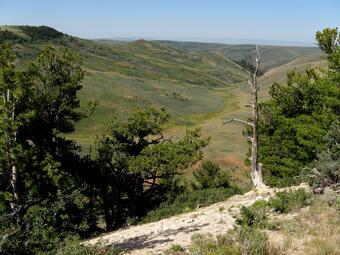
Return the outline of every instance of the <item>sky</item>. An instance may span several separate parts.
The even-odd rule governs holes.
[[[0,25],[47,25],[65,33],[84,38],[94,39],[98,38],[135,39],[159,39],[193,41],[233,42],[257,42],[266,41],[276,43],[314,43],[315,32],[326,27],[340,27],[340,0],[110,0],[0,0]]]

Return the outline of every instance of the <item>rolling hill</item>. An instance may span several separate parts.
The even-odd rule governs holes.
[[[50,44],[60,47],[66,47],[79,54],[83,60],[83,67],[86,73],[81,94],[81,99],[85,106],[89,100],[96,100],[100,102],[97,112],[89,119],[79,124],[79,134],[91,134],[95,131],[101,131],[104,126],[104,122],[110,120],[115,114],[123,118],[132,108],[148,105],[152,105],[156,107],[166,107],[173,117],[175,124],[193,124],[185,119],[187,115],[196,114],[204,114],[217,111],[224,106],[224,98],[212,89],[227,87],[236,82],[244,81],[247,76],[247,72],[229,59],[218,55],[201,53],[195,54],[189,54],[162,44],[142,40],[126,43],[105,43],[77,38],[54,31],[48,33],[53,34],[49,39],[46,35],[40,38],[29,36],[38,32],[27,32],[27,26],[3,26],[0,32],[7,32],[7,37],[13,44],[19,60],[18,65],[25,66],[26,61],[38,53],[41,49]],[[47,27],[40,27],[41,33],[45,35]]]
[[[100,102],[95,114],[77,124],[77,131],[69,136],[83,145],[84,150],[93,142],[96,136],[105,130],[105,123],[114,117],[125,118],[130,111],[137,107],[153,106],[158,108],[165,107],[171,115],[171,122],[169,126],[168,135],[176,136],[182,133],[185,127],[192,126],[201,126],[203,135],[212,137],[211,143],[205,150],[205,157],[217,162],[222,166],[235,167],[245,170],[243,162],[247,149],[246,142],[242,135],[242,128],[239,124],[222,125],[222,119],[233,117],[245,117],[248,113],[244,105],[248,104],[249,97],[246,83],[249,73],[240,64],[254,50],[254,45],[231,45],[207,43],[160,41],[149,41],[141,40],[130,42],[119,42],[107,40],[88,40],[70,36],[45,26],[38,27],[24,26],[0,26],[0,42],[11,42],[18,57],[17,64],[20,68],[25,68],[27,61],[38,54],[45,46],[65,47],[81,56],[85,73],[82,90],[80,96],[82,106],[93,100]],[[301,71],[312,66],[321,66],[325,63],[320,57],[321,52],[318,48],[301,47],[260,46],[263,54],[262,69],[263,74],[259,79],[263,86],[262,96],[266,97],[268,88],[275,80],[284,81],[286,72],[294,68]],[[236,171],[234,175],[239,179],[245,180],[245,171]]]
[[[281,46],[266,46],[268,45],[260,46],[261,54],[262,55],[261,68],[264,73],[271,69],[288,63],[298,58],[308,56],[308,61],[320,60],[321,50],[316,47],[303,47]],[[212,43],[188,42],[162,41],[158,41],[158,42],[183,51],[190,53],[206,52],[210,53],[213,52],[217,52],[230,59],[236,61],[246,60],[249,56],[254,50],[254,45],[231,45]]]

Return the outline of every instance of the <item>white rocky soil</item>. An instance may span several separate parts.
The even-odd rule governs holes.
[[[130,227],[118,230],[84,242],[85,245],[90,245],[109,246],[114,245],[126,250],[124,254],[143,255],[151,254],[156,255],[162,254],[174,244],[177,244],[186,249],[191,243],[191,236],[194,234],[210,234],[214,236],[224,234],[230,229],[234,227],[235,218],[239,212],[240,206],[249,206],[259,199],[268,199],[281,189],[276,189],[266,188],[266,189],[255,191],[251,191],[242,195],[236,195],[223,202],[221,202],[205,207],[196,209],[195,211],[178,215],[155,222]],[[302,187],[307,188],[304,184],[296,188]]]

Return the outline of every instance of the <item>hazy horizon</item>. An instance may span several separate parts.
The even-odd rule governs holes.
[[[90,0],[84,0],[80,2],[63,0],[53,1],[34,0],[30,1],[16,0],[2,0],[1,7],[0,24],[9,25],[46,25],[68,34],[83,38],[92,39],[105,38],[109,39],[118,38],[138,38],[164,40],[177,40],[211,42],[243,41],[247,43],[270,42],[270,44],[296,45],[313,46],[315,32],[326,27],[335,27],[340,26],[340,1],[334,0],[319,1],[317,0],[301,1],[287,0],[283,2],[266,0],[257,1],[245,0],[241,1],[195,0],[179,1],[181,0],[163,1],[150,0],[142,1],[133,0],[117,1],[99,0],[95,2]]]
[[[134,41],[138,40],[155,41],[167,41],[184,42],[207,43],[217,44],[242,45],[252,45],[254,44],[270,46],[285,46],[290,47],[288,46],[303,47],[318,47],[316,42],[291,41],[285,40],[281,41],[252,38],[155,38],[151,37],[147,38],[133,37],[113,37],[111,38],[91,38],[94,40],[101,40],[124,41]]]

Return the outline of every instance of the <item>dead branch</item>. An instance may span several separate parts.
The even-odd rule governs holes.
[[[234,118],[231,118],[233,119],[223,122],[223,124],[227,124],[233,122],[233,121],[242,123],[243,124],[248,125],[252,127],[253,127],[253,123],[243,120]]]

